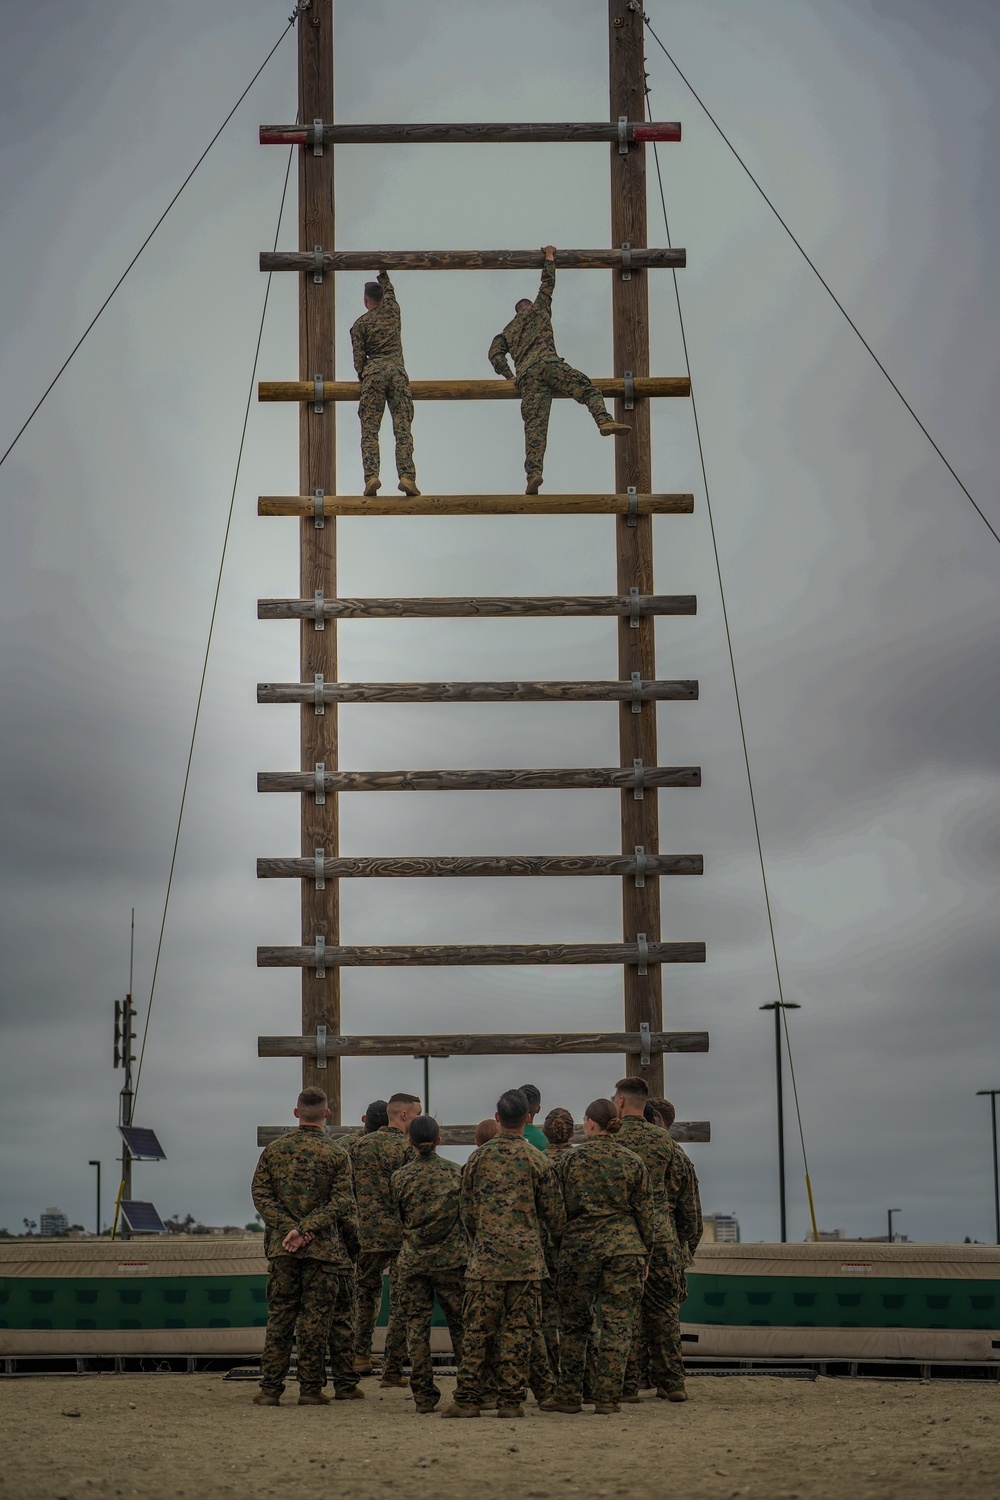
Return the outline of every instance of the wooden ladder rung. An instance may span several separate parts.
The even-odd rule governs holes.
[[[656,942],[517,944],[368,945],[260,946],[257,950],[257,967],[315,969],[349,967],[597,965],[658,965],[666,963],[705,963],[706,948],[703,942]]]
[[[694,500],[691,494],[653,494],[630,497],[626,494],[549,494],[449,495],[423,494],[418,497],[408,497],[391,492],[376,497],[324,494],[321,507],[324,517],[472,516],[477,515],[627,515],[630,509],[635,516],[694,513]],[[309,517],[318,515],[317,499],[312,496],[259,496],[258,516]]]
[[[542,268],[545,257],[540,249],[518,250],[327,250],[316,253],[305,251],[262,251],[258,257],[261,272],[373,271],[377,268],[425,271],[465,270],[499,270],[522,271]],[[622,249],[558,249],[556,262],[559,272],[568,269],[623,269]],[[628,270],[686,267],[686,250],[682,248],[636,248],[628,251]]]
[[[599,789],[633,790],[633,794],[664,787],[700,787],[701,768],[693,766],[669,767],[610,768],[448,769],[259,772],[256,789],[262,793],[315,793],[321,784],[324,793],[407,791],[420,792],[502,790],[521,791]]]
[[[469,143],[473,144],[611,142],[625,146],[650,142],[676,142],[681,140],[681,124],[677,122],[653,122],[640,119],[624,121],[624,138],[617,121],[511,123],[507,122],[377,123],[321,122],[318,130],[310,123],[262,125],[259,130],[259,142],[264,145],[300,145]]]
[[[419,380],[409,382],[413,400],[519,400],[520,396],[515,382],[499,377],[492,379]],[[263,402],[357,402],[360,395],[360,384],[356,381],[327,380],[318,381],[260,381],[258,388],[258,399]],[[635,376],[631,393],[637,398],[678,398],[690,396],[690,379],[685,376]],[[592,382],[603,395],[621,397],[626,395],[624,378],[619,377],[598,377]],[[555,399],[572,399],[557,391]]]
[[[693,700],[698,697],[698,682],[691,680],[641,680],[634,684],[622,680],[550,681],[417,682],[375,682],[367,683],[325,682],[314,683],[260,683],[257,689],[257,702],[278,704],[399,703],[599,702],[603,701],[634,702]]]
[[[310,858],[306,857],[262,858],[257,860],[257,878],[339,879],[346,878],[504,877],[583,877],[610,876],[635,877],[703,874],[703,855],[648,854],[641,857],[634,855],[599,855],[397,856]]]
[[[711,1126],[709,1121],[675,1122],[670,1131],[672,1138],[680,1144],[705,1143],[711,1141]],[[442,1124],[440,1128],[442,1144],[447,1146],[462,1145],[475,1145],[476,1125],[452,1125]],[[298,1128],[291,1125],[257,1126],[257,1146],[262,1147]],[[336,1138],[350,1137],[361,1133],[361,1126],[327,1126],[327,1133]],[[583,1129],[578,1127],[572,1138],[577,1143],[584,1141]]]
[[[697,600],[695,595],[637,595],[635,599],[619,595],[599,596],[499,596],[410,598],[258,599],[258,619],[304,619],[313,620],[371,618],[399,619],[452,617],[461,618],[510,618],[529,617],[691,615],[697,614]]]
[[[612,1054],[641,1051],[645,1044],[650,1054],[671,1053],[705,1053],[709,1051],[709,1037],[706,1031],[664,1032],[656,1031],[645,1040],[639,1032],[561,1033],[515,1035],[501,1034],[383,1035],[326,1036],[320,1051],[327,1056],[358,1057],[414,1056],[440,1057],[463,1056]],[[258,1057],[315,1057],[320,1055],[316,1036],[260,1036],[258,1040]]]

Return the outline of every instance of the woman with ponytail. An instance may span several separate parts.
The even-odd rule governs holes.
[[[541,1283],[541,1327],[545,1348],[545,1355],[553,1376],[559,1373],[559,1313],[557,1289],[558,1246],[548,1233],[543,1232],[543,1244],[549,1277]],[[547,1142],[546,1157],[561,1183],[562,1171],[575,1149],[570,1145],[576,1124],[570,1111],[559,1106],[549,1111],[541,1128]],[[533,1364],[540,1363],[537,1354],[533,1354]],[[538,1390],[533,1381],[532,1388]]]
[[[615,1140],[622,1122],[610,1100],[598,1099],[589,1105],[584,1116],[585,1144],[567,1154],[561,1175],[567,1218],[558,1256],[558,1292],[560,1327],[558,1384],[555,1395],[543,1404],[541,1410],[575,1415],[582,1410],[585,1373],[597,1414],[617,1412],[647,1261],[654,1242],[654,1218],[649,1173],[638,1157]],[[599,1314],[600,1336],[588,1359],[588,1341],[592,1341],[595,1311]]]
[[[397,1265],[412,1370],[410,1382],[417,1414],[433,1413],[441,1394],[434,1382],[430,1345],[430,1333],[435,1293],[447,1321],[457,1363],[461,1355],[463,1301],[468,1242],[458,1214],[462,1172],[456,1164],[436,1154],[441,1134],[436,1120],[424,1114],[410,1121],[407,1134],[417,1157],[392,1175],[391,1193],[402,1223],[403,1241]]]

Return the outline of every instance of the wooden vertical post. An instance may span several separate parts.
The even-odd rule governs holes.
[[[299,120],[332,122],[334,115],[333,48],[333,0],[313,0],[298,20]],[[335,242],[334,149],[326,145],[318,156],[311,145],[299,146],[299,249],[311,253],[317,245],[332,251]],[[310,273],[300,276],[300,379],[312,381],[317,374],[334,379],[335,274],[328,270],[318,284]],[[318,413],[311,402],[300,406],[300,493],[336,493],[336,406],[329,402]],[[311,600],[320,589],[326,599],[336,596],[336,520],[330,516],[319,529],[312,516],[300,521],[300,596]],[[333,1036],[340,1032],[340,970],[330,967],[322,979],[313,968],[302,970],[302,1033],[314,1037],[320,1024]],[[330,947],[339,944],[339,882],[329,878],[321,891],[312,878],[302,880],[301,921],[302,944],[312,947],[320,935]],[[318,715],[311,703],[301,708],[301,770],[311,773],[321,761],[329,772],[338,765],[338,722],[336,705],[330,704]],[[338,798],[330,792],[322,804],[309,792],[302,797],[301,854],[311,858],[320,847],[331,858],[339,852]],[[313,682],[318,673],[328,682],[337,678],[337,625],[331,619],[320,632],[311,620],[302,620],[300,642],[301,681]],[[333,1123],[341,1123],[340,1061],[332,1056],[324,1070],[314,1058],[303,1059],[303,1086],[318,1085],[328,1093]]]
[[[642,121],[645,116],[645,77],[642,8],[632,9],[627,0],[609,0],[610,120]],[[649,375],[648,294],[647,271],[633,268],[629,281],[612,271],[614,374],[620,378],[629,370],[636,377]],[[611,147],[611,246],[647,246],[645,145],[632,142],[623,155],[616,142]],[[627,437],[616,439],[616,491],[649,492],[651,480],[649,400],[637,398],[633,410],[626,410],[623,398],[616,400],[616,416],[633,428]],[[653,591],[652,517],[618,517],[616,523],[618,592],[626,597],[634,586],[644,595]],[[653,1033],[662,1030],[662,983],[660,965],[650,965],[645,976],[636,965],[624,967],[624,1030],[635,1033],[646,1022]],[[648,876],[640,889],[628,875],[623,880],[623,937],[630,943],[642,932],[650,943],[660,941],[660,897],[658,877]],[[657,792],[649,788],[638,801],[631,790],[623,790],[621,807],[622,851],[631,855],[640,844],[648,855],[659,853]],[[648,702],[637,715],[626,702],[620,708],[621,765],[629,768],[640,757],[645,767],[657,765],[656,706]],[[655,678],[654,623],[651,616],[641,616],[636,629],[624,617],[619,620],[618,641],[619,676],[626,681],[637,671],[643,680]],[[644,1068],[638,1054],[627,1054],[628,1073],[644,1076],[653,1095],[663,1091],[663,1058],[654,1056]]]

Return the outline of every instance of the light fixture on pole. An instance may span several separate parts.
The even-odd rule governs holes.
[[[1000,1245],[1000,1171],[998,1163],[997,1111],[996,1102],[1000,1089],[976,1090],[977,1096],[989,1096],[991,1101],[994,1189],[995,1229],[996,1244]]]
[[[99,1237],[101,1233],[101,1162],[98,1160],[91,1160],[87,1163],[96,1168],[96,1235]]]
[[[761,1005],[760,1010],[773,1010],[775,1018],[776,1080],[779,1179],[780,1239],[783,1244],[787,1241],[785,1160],[783,1094],[783,1068],[781,1038],[781,1010],[802,1008],[798,1003],[778,1000]]]
[[[887,1210],[887,1220],[888,1226],[887,1243],[891,1245],[894,1241],[893,1226],[893,1215],[903,1211],[898,1208],[892,1208]]]

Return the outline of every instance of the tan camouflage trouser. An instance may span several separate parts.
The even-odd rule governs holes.
[[[391,415],[395,440],[395,459],[399,477],[416,478],[411,427],[414,411],[409,376],[401,366],[375,363],[365,369],[361,382],[361,391],[358,411],[361,425],[361,448],[365,480],[380,473],[380,454],[379,431],[387,403]]]
[[[389,1270],[389,1315],[383,1360],[383,1375],[399,1375],[406,1352],[405,1320],[400,1303],[397,1272],[396,1251],[361,1251],[357,1261],[355,1308],[355,1356],[360,1359],[371,1359],[373,1334],[383,1289],[383,1271]]]
[[[332,1381],[337,1392],[353,1390],[359,1382],[359,1376],[354,1367],[354,1301],[355,1293],[353,1273],[345,1272],[340,1275],[338,1289],[333,1305],[329,1331],[329,1353]]]
[[[560,1311],[560,1359],[557,1395],[560,1401],[579,1401],[586,1397],[599,1402],[615,1402],[621,1393],[641,1296],[643,1258],[632,1254],[607,1258],[572,1250],[560,1259],[559,1289]],[[600,1339],[594,1340],[594,1308],[599,1309]]]
[[[410,1385],[415,1401],[430,1402],[441,1394],[434,1381],[430,1342],[431,1324],[435,1294],[448,1325],[456,1364],[461,1362],[463,1325],[462,1312],[465,1289],[465,1273],[464,1266],[429,1273],[411,1272],[400,1277],[401,1302],[405,1312],[407,1341],[411,1367]]]
[[[623,1389],[625,1394],[635,1394],[638,1388],[644,1343],[648,1348],[649,1380],[656,1388],[673,1389],[683,1387],[685,1379],[681,1348],[679,1309],[687,1294],[683,1252],[676,1246],[653,1248],[648,1278],[644,1284],[640,1309],[626,1371]]]
[[[600,393],[587,376],[557,356],[540,360],[517,380],[521,401],[521,411],[525,436],[525,471],[528,476],[541,476],[547,440],[550,409],[554,394],[566,394],[587,407],[599,425],[612,418]]]
[[[326,1383],[325,1363],[331,1318],[342,1280],[346,1279],[340,1269],[327,1262],[288,1255],[271,1260],[267,1285],[268,1318],[261,1367],[260,1383],[263,1390],[277,1394],[283,1392],[294,1338],[298,1348],[298,1380],[302,1393],[319,1391]]]
[[[500,1409],[520,1404],[523,1400],[531,1363],[533,1330],[539,1323],[540,1280],[509,1281],[468,1279],[463,1307],[463,1345],[455,1396],[457,1403],[480,1406],[491,1380],[488,1361],[491,1341],[496,1351],[496,1376],[498,1403]]]

